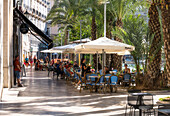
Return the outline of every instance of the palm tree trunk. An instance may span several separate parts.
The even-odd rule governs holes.
[[[112,16],[109,20],[108,27],[107,25],[108,29],[107,27],[106,37],[110,39],[112,39],[112,32],[111,34],[112,28],[112,24],[113,20],[112,22]],[[110,66],[111,62],[111,55],[110,54],[106,54],[106,65],[111,71],[111,64]]]
[[[164,47],[166,62],[166,72],[165,74],[168,79],[168,85],[170,85],[170,0],[164,0],[161,7],[162,15],[162,19],[163,31]]]
[[[97,29],[95,16],[92,17],[91,31],[92,40],[96,40],[96,35]],[[95,69],[97,68],[97,59],[95,58],[97,58],[96,54],[94,55],[93,56],[93,61]]]
[[[152,79],[153,77],[155,81],[159,79],[160,75],[160,71],[161,57],[161,47],[158,46],[160,46],[161,38],[161,32],[159,18],[159,14],[157,9],[157,5],[159,7],[157,4],[153,3],[152,3],[150,7],[148,12],[149,14],[150,19],[149,20],[149,25],[151,33],[152,34],[154,34],[154,36],[149,53],[149,57],[150,57],[149,61],[148,70],[148,74]]]
[[[118,54],[113,54],[113,58],[112,56],[113,60],[112,58],[113,61],[112,65],[113,63],[113,68],[118,70],[119,71],[123,70],[122,69],[122,56],[116,55]],[[118,27],[122,27],[123,25],[123,23],[121,19],[118,19],[116,22],[116,26]],[[121,39],[116,36],[115,39],[116,41],[123,42]]]
[[[65,36],[64,41],[64,45],[67,45],[68,43],[68,32],[66,28],[65,30]]]

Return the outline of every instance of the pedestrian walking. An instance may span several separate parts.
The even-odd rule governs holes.
[[[24,65],[25,64],[27,68],[29,64],[29,59],[27,57],[27,55],[24,61]]]
[[[17,81],[18,87],[22,87],[21,83],[20,82],[20,78],[21,66],[19,60],[19,56],[18,54],[15,58],[14,65],[14,74],[17,79]]]
[[[36,64],[37,59],[35,55],[34,57],[34,67]]]
[[[29,60],[31,68],[32,68],[33,62],[32,55],[30,55]]]

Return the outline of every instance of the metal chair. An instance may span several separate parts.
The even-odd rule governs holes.
[[[129,93],[127,98],[127,102],[126,106],[125,115],[126,116],[127,112],[127,106],[130,106],[130,115],[133,115],[133,111],[132,111],[134,108],[134,116],[135,116],[135,110],[138,109],[139,105],[137,104],[138,98],[138,96],[131,96],[131,93],[139,93],[142,91],[140,90],[128,90],[128,94]]]
[[[116,75],[118,71],[119,70],[115,69],[113,70],[114,74],[115,75]]]
[[[134,112],[134,115],[135,116],[135,110],[138,109],[139,109],[138,100],[138,96],[132,96],[130,93],[127,98],[126,110],[125,111],[125,116],[127,115],[127,106],[130,106],[130,116],[132,116]],[[133,110],[134,110],[134,111],[133,112]]]
[[[144,115],[145,116],[146,113],[148,115],[151,116],[153,113],[154,115],[155,116],[155,109],[153,109],[154,105],[153,99],[153,95],[151,93],[150,95],[146,95],[142,97],[143,101],[142,99],[142,105],[139,106],[139,109],[141,109]]]
[[[123,75],[122,85],[125,86],[129,85],[130,87],[131,79],[131,74],[128,73]]]
[[[110,79],[110,85],[109,83],[110,87],[110,92],[113,92],[113,89],[115,89],[114,92],[116,93],[117,92],[117,88],[118,78],[117,76],[111,76]]]
[[[50,65],[49,67],[48,65],[48,78],[51,71],[52,72],[54,69],[54,67]]]

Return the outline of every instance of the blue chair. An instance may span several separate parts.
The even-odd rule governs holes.
[[[99,74],[102,75],[103,75],[102,70],[103,69],[99,70]]]
[[[110,79],[110,92],[113,92],[113,88],[114,89],[116,89],[114,91],[117,92],[117,88],[118,78],[117,76],[111,76]]]
[[[125,86],[129,85],[130,87],[131,81],[131,74],[127,73],[123,75],[122,85]]]
[[[112,76],[112,74],[105,74],[105,80],[107,84],[108,84],[110,80],[110,76]],[[106,79],[106,77],[107,77],[107,78]],[[108,77],[109,77],[109,78],[108,79]]]
[[[113,70],[114,74],[115,75],[116,75],[118,71],[119,70],[115,69]]]
[[[90,86],[90,91],[91,93],[94,88],[96,89],[96,87],[100,84],[98,83],[100,79],[99,78],[95,78],[99,76],[96,74],[90,74],[89,77],[90,81],[89,88]],[[91,77],[90,78],[90,76],[91,76]],[[92,77],[93,76],[95,77]]]

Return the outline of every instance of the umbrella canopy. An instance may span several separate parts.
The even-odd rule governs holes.
[[[86,43],[91,41],[90,38],[85,38],[83,39],[70,42],[68,43]]]
[[[62,51],[62,53],[74,53],[75,52],[75,48],[74,47],[78,44],[71,44],[62,46],[54,47],[51,49],[49,50],[54,52],[57,51]]]
[[[127,51],[132,51],[136,48],[134,46],[128,45],[124,43],[119,42],[114,40],[109,39],[106,37],[102,37],[96,40],[92,41],[91,41],[87,43],[80,45],[75,46],[76,53],[77,52],[82,53],[86,53],[93,54],[97,52],[100,53],[102,53],[103,49],[106,53],[121,53]]]
[[[48,50],[43,50],[39,52],[46,53],[62,53],[62,51],[60,50],[56,51],[52,51],[47,49]]]

